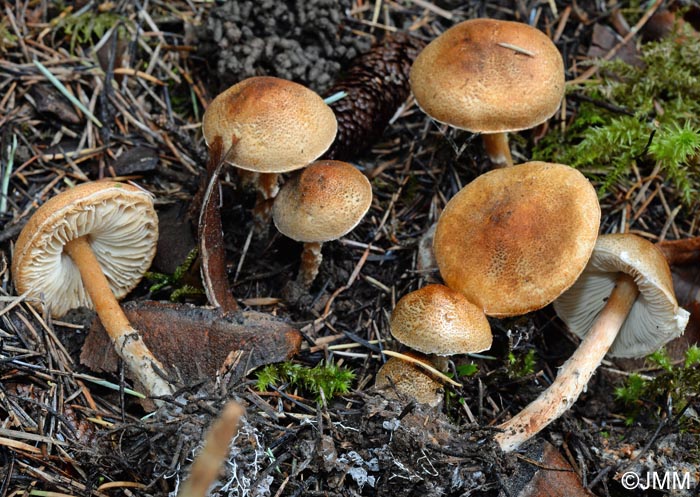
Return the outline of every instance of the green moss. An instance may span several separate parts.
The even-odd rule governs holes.
[[[578,90],[572,99],[582,101],[572,122],[565,131],[554,130],[540,141],[533,152],[533,159],[568,164],[579,169],[598,185],[601,197],[614,188],[636,181],[635,167],[645,176],[656,167],[664,178],[675,186],[677,195],[686,206],[694,205],[700,177],[700,87],[697,83],[697,75],[700,71],[700,41],[687,35],[681,44],[673,36],[662,41],[643,45],[640,54],[640,66],[635,66],[619,61],[601,63],[601,79]]]
[[[642,414],[658,417],[670,407],[673,414],[677,415],[683,412],[691,403],[696,402],[700,397],[700,370],[697,366],[700,362],[700,347],[695,345],[686,350],[684,363],[675,367],[664,349],[649,356],[647,360],[661,369],[662,373],[651,379],[647,379],[637,374],[630,375],[624,385],[615,389],[615,397],[624,404],[628,411],[628,419],[630,423],[640,418]]]
[[[155,272],[146,272],[144,277],[153,283],[148,289],[152,294],[167,288],[171,290],[169,299],[173,302],[181,301],[189,297],[199,296],[204,294],[203,289],[187,284],[185,281],[197,258],[198,253],[198,249],[194,248],[188,254],[183,263],[177,267],[172,275]]]
[[[268,365],[262,368],[257,374],[256,386],[259,391],[264,391],[272,387],[278,387],[283,384],[288,384],[292,387],[301,389],[313,395],[317,402],[322,402],[321,391],[326,399],[330,399],[334,396],[348,393],[355,376],[354,372],[344,367],[339,366],[332,362],[325,363],[321,362],[312,368],[307,367],[300,364],[288,361],[283,363]]]
[[[124,36],[125,24],[132,22],[125,17],[116,13],[108,11],[99,12],[87,11],[78,15],[68,15],[58,19],[55,25],[57,30],[61,30],[70,41],[70,53],[74,52],[76,44],[85,45],[92,45],[98,41],[111,29],[116,26],[120,37]]]

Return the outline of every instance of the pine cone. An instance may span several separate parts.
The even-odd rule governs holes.
[[[338,132],[335,141],[324,157],[330,159],[349,160],[357,156],[380,139],[391,118],[410,94],[409,75],[411,65],[426,43],[404,33],[395,33],[385,37],[380,44],[376,45],[367,52],[355,58],[343,77],[327,92],[327,97],[343,90],[347,93],[345,97],[330,105],[336,116],[338,123]]]

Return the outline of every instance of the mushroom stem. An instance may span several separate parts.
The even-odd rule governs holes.
[[[483,134],[482,137],[483,142],[486,153],[495,168],[501,168],[513,166],[513,161],[510,150],[507,133],[493,133],[491,134]]]
[[[322,254],[321,250],[322,246],[322,242],[305,242],[303,245],[300,268],[298,277],[305,288],[309,288],[318,274],[322,259]]]
[[[275,173],[260,173],[256,179],[257,197],[256,204],[253,211],[256,235],[261,236],[267,232],[272,216],[272,208],[274,199],[279,191],[279,187],[278,182],[279,174]]]
[[[497,427],[504,431],[496,435],[495,439],[503,451],[508,452],[515,450],[523,443],[535,435],[570,408],[585,388],[594,372],[610,348],[639,294],[639,290],[633,278],[622,272],[618,277],[608,300],[592,327],[570,359],[562,366],[554,382],[537,398],[511,419]]]
[[[65,245],[64,249],[78,268],[86,290],[103,325],[118,354],[146,390],[149,396],[156,397],[171,395],[174,391],[171,385],[158,374],[159,370],[164,371],[162,364],[154,357],[143,341],[139,333],[132,327],[114,295],[86,236],[83,236],[70,241]]]

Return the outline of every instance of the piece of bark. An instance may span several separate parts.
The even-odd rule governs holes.
[[[37,113],[42,114],[50,113],[62,121],[71,124],[80,124],[81,118],[77,113],[72,105],[57,89],[47,85],[37,84],[31,86],[30,94],[34,101]]]
[[[119,156],[112,165],[115,172],[118,176],[123,176],[141,173],[152,172],[156,169],[159,159],[157,153],[151,148],[143,146],[137,146],[126,151]]]
[[[213,378],[229,353],[234,350],[245,351],[239,367],[252,369],[267,364],[287,360],[298,352],[301,342],[300,332],[280,320],[266,314],[254,312],[237,312],[225,314],[216,309],[200,308],[186,304],[175,304],[147,301],[126,303],[123,308],[132,326],[140,331],[147,346],[164,366],[168,375],[187,385],[200,381]],[[94,320],[81,352],[81,362],[93,371],[116,372],[119,360],[99,320]]]
[[[584,487],[579,477],[568,462],[563,458],[558,449],[548,442],[538,439],[533,442],[528,443],[514,473],[504,484],[504,488],[498,496],[537,497],[565,496],[570,497],[593,497],[592,493]]]

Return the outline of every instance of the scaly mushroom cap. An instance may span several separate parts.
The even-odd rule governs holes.
[[[416,59],[411,69],[410,78],[411,86],[417,102],[423,111],[438,121],[473,132],[488,133],[508,132],[532,128],[552,116],[559,106],[564,95],[565,83],[563,60],[557,48],[545,34],[527,24],[489,19],[473,19],[459,23],[446,31],[426,46]]]
[[[508,168],[493,170],[478,177],[459,192],[449,201],[438,221],[433,247],[442,278],[448,287],[463,294],[488,315],[501,317],[519,315],[542,308],[571,286],[584,268],[593,249],[598,232],[601,212],[595,189],[582,174],[569,166],[539,162],[531,162]]]
[[[674,338],[682,334],[689,319],[689,313],[677,305],[669,266],[660,250],[650,242],[633,234],[611,234],[599,237],[588,265],[575,284],[554,302],[556,312],[574,334],[583,338],[604,306],[613,288],[619,271],[631,275],[639,289],[640,293],[608,353],[612,357],[642,357],[652,353]]]
[[[60,317],[71,309],[83,306],[92,308],[92,303],[83,286],[80,273],[70,257],[63,250],[63,246],[69,241],[83,236],[87,237],[116,298],[122,298],[137,285],[155,256],[158,233],[158,222],[151,195],[131,185],[110,181],[100,181],[81,184],[50,199],[38,209],[23,229],[15,244],[12,268],[14,282],[18,293],[41,299],[50,307],[53,316]]]
[[[291,171],[305,166],[319,157],[331,146],[337,131],[337,122],[333,112],[315,92],[297,83],[273,77],[251,77],[240,82],[221,93],[211,102],[204,115],[202,125],[203,134],[209,146],[218,135],[222,140],[222,149],[228,162],[241,169],[263,173],[279,173]]]
[[[402,297],[397,303],[390,320],[391,333],[397,340],[411,348],[427,354],[449,355],[479,352],[491,348],[492,338],[490,326],[486,317],[481,309],[467,300],[464,296],[442,285],[428,285]]]
[[[429,405],[434,407],[440,404],[443,398],[443,388],[442,384],[416,365],[393,356],[380,368],[375,378],[375,388],[383,390],[387,398],[404,397],[420,403]],[[417,354],[407,353],[411,356],[425,363],[430,364],[428,359]]]
[[[273,207],[273,220],[278,230],[288,237],[300,242],[324,242],[338,239],[352,230],[362,219],[370,207],[372,200],[372,191],[370,182],[361,172],[350,164],[341,161],[323,160],[311,164],[284,184],[276,198]]]

